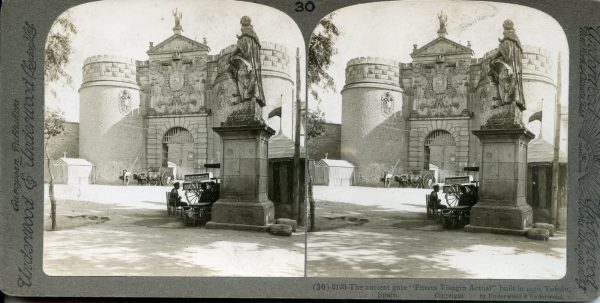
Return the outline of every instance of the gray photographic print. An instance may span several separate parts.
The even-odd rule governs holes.
[[[289,198],[294,192],[294,182],[303,183],[303,177],[294,177],[294,153],[296,134],[296,69],[302,69],[295,56],[304,56],[303,42],[299,30],[291,19],[274,9],[249,3],[210,1],[176,1],[167,3],[159,1],[101,1],[75,6],[60,15],[50,32],[70,40],[70,53],[65,53],[60,44],[47,44],[53,55],[68,55],[68,62],[54,80],[47,82],[46,107],[46,131],[56,131],[45,139],[47,148],[44,241],[44,270],[47,275],[99,276],[304,276],[304,213],[302,205]]]
[[[317,83],[310,87],[318,96],[309,100],[308,108],[314,129],[307,131],[316,227],[307,237],[307,276],[312,277],[360,277],[496,279],[560,279],[566,274],[566,209],[568,86],[568,47],[564,32],[554,19],[540,11],[517,5],[486,2],[415,2],[393,1],[349,6],[335,11],[324,20],[336,26],[335,33],[326,23],[315,30],[313,38],[331,34],[336,51],[326,71],[333,81]]]
[[[9,302],[47,298],[273,298],[570,302],[598,297],[600,246],[600,138],[599,101],[600,63],[600,2],[592,0],[513,0],[509,1],[421,0],[171,0],[4,0],[0,20],[0,177],[0,288]]]

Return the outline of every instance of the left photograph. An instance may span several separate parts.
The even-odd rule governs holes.
[[[300,277],[304,275],[305,246],[304,125],[301,119],[304,71],[304,43],[299,29],[288,15],[269,7],[251,3],[231,1],[101,1],[80,5],[67,10],[56,19],[47,37],[45,53],[45,101],[44,238],[43,267],[45,273],[52,276],[181,276]]]

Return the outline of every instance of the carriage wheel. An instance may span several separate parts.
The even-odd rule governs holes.
[[[451,185],[446,194],[446,202],[449,207],[453,207],[457,206],[460,199],[461,194],[460,190],[460,186],[455,184],[456,185]]]
[[[187,201],[189,204],[193,204],[198,203],[201,195],[202,191],[200,187],[200,183],[193,182],[195,183],[190,183],[185,192],[185,196]]]

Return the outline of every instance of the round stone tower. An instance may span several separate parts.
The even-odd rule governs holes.
[[[523,118],[526,125],[533,114],[543,111],[543,118],[541,122],[541,129],[529,129],[535,134],[537,138],[542,138],[549,142],[553,142],[554,132],[555,100],[557,92],[555,76],[557,75],[553,67],[556,60],[549,51],[538,47],[523,45],[523,86],[527,109],[523,113]]]
[[[95,165],[95,173],[96,183],[113,183],[120,182],[119,176],[124,169],[138,170],[143,167],[144,156],[143,127],[142,118],[139,111],[140,103],[140,89],[136,80],[136,64],[135,60],[113,56],[101,55],[87,58],[84,63],[83,70],[83,81],[79,90],[80,102],[79,154],[81,158],[87,159]]]
[[[382,184],[380,180],[384,171],[399,173],[404,170],[407,162],[406,112],[399,80],[399,64],[395,61],[382,58],[362,57],[350,60],[347,64],[345,85],[342,91],[341,157],[355,165],[355,182],[359,185],[373,185]]]
[[[290,60],[287,49],[282,45],[263,41],[261,44],[261,61],[263,84],[263,89],[267,103],[263,110],[263,117],[273,129],[279,130],[281,125],[281,132],[289,138],[293,138],[294,130],[293,105],[294,107],[295,90],[294,83],[290,75],[289,67]],[[268,119],[268,115],[281,106],[281,113],[279,118],[272,119]]]

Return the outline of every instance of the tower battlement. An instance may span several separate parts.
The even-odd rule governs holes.
[[[346,69],[346,85],[357,83],[366,82],[385,84],[396,86],[400,86],[399,81],[399,66],[398,62],[390,59],[378,57],[358,57],[348,61]]]
[[[86,58],[82,69],[83,75],[83,83],[84,85],[90,82],[99,81],[112,81],[123,82],[137,85],[136,76],[137,73],[136,60],[119,56],[107,55],[97,55]]]

